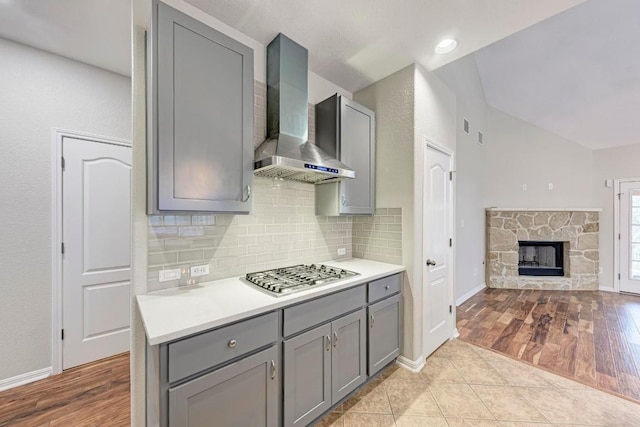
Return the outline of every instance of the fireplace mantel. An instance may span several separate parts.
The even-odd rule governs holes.
[[[509,208],[491,207],[485,209],[490,212],[493,211],[516,212],[601,212],[604,210],[601,208]]]
[[[562,209],[552,208],[539,209],[529,208],[488,208],[486,212],[487,242],[487,268],[486,272],[487,286],[495,288],[573,290],[597,290],[599,286],[599,220],[601,209],[591,208]],[[519,241],[564,242],[566,250],[564,258],[564,276],[550,277],[519,275]]]

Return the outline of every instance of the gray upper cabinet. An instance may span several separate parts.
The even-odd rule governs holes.
[[[277,427],[279,423],[278,410],[280,397],[278,376],[279,368],[277,347],[272,347],[268,349],[186,383],[169,389],[169,426],[174,427],[209,427],[213,425],[228,427]]]
[[[369,314],[368,361],[368,375],[373,375],[397,357],[400,352],[400,295],[395,295],[368,307]]]
[[[148,137],[149,213],[178,212],[212,212],[249,213],[251,205],[250,198],[253,179],[253,49],[158,1],[154,1],[152,26],[148,39],[149,68],[148,81]]]
[[[354,101],[337,94],[316,105],[316,144],[326,152],[352,168],[356,171],[356,178],[335,183],[323,184],[316,187],[316,215],[373,215],[375,210],[375,113]]]

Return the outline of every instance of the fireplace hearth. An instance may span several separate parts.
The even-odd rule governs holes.
[[[519,241],[518,260],[518,272],[520,276],[564,276],[564,242],[534,241]]]

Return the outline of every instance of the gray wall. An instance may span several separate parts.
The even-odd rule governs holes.
[[[572,207],[592,207],[591,176],[592,151],[584,146],[556,135],[515,117],[492,108],[488,108],[488,134],[486,138],[485,201],[487,207],[567,208]],[[554,184],[554,190],[548,190],[548,183]],[[522,190],[522,184],[527,184],[527,191]]]
[[[4,208],[0,212],[0,264],[3,274],[0,284],[0,380],[51,366],[51,213],[53,129],[58,128],[124,139],[131,139],[130,79],[119,75],[9,41],[0,38],[0,56],[2,63],[0,70],[0,128],[2,132],[2,166],[0,170],[0,186]]]
[[[468,55],[450,65],[438,69],[435,73],[457,95],[456,134],[457,143],[456,150],[457,157],[456,166],[456,243],[455,247],[457,263],[456,268],[455,298],[458,300],[484,284],[485,270],[485,180],[486,147],[478,143],[478,131],[482,131],[487,140],[487,106],[481,82],[473,55]],[[468,134],[464,132],[463,124],[464,118],[470,122],[470,129]]]

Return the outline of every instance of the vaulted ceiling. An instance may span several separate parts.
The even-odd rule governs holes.
[[[12,40],[114,72],[123,75],[131,75],[131,0],[0,0],[0,37]]]
[[[350,91],[356,91],[414,62],[430,70],[461,57],[582,2],[582,0],[414,0],[401,2],[384,0],[185,0],[193,5],[266,45],[281,31],[308,49],[310,70]],[[456,38],[460,45],[454,52],[444,55],[434,54],[434,47],[443,38]]]
[[[605,148],[640,143],[640,134],[635,127],[640,108],[640,0],[616,0],[610,1],[590,0],[482,49],[474,54],[487,102],[490,106],[593,149]]]

